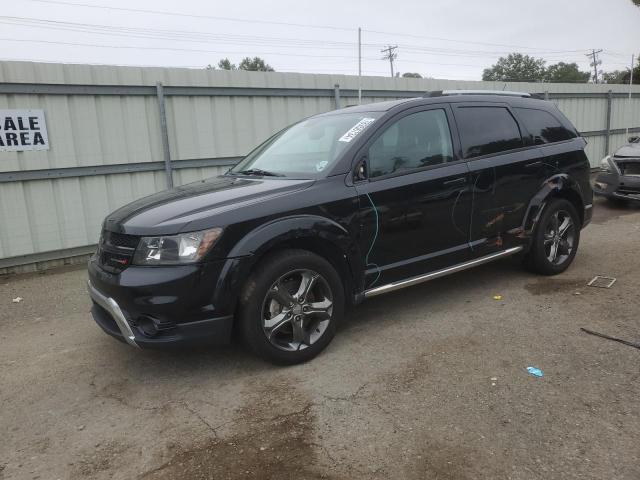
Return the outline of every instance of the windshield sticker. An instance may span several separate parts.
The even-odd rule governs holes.
[[[328,164],[328,161],[324,160],[317,163],[315,167],[317,172],[320,172],[324,170]]]
[[[371,124],[376,120],[373,118],[368,118],[366,117],[362,119],[355,125],[350,129],[341,137],[340,137],[338,141],[343,142],[349,142],[352,140]]]

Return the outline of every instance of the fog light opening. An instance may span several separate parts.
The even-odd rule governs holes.
[[[145,336],[150,337],[154,337],[158,335],[158,330],[155,321],[151,318],[146,316],[142,316],[137,319],[136,324],[138,328]]]

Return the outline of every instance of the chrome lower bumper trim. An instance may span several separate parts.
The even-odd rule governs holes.
[[[617,198],[623,199],[640,200],[640,193],[623,193],[613,192],[612,195],[613,196]]]
[[[509,256],[519,252],[524,248],[522,246],[518,246],[485,256],[477,259],[440,270],[435,271],[427,274],[417,276],[364,291],[365,298],[369,298],[375,296],[418,284],[481,265],[490,262],[499,258]]]
[[[123,336],[125,341],[132,346],[139,347],[135,340],[135,336],[127,320],[119,306],[115,300],[102,294],[88,280],[88,291],[92,299],[112,316]]]

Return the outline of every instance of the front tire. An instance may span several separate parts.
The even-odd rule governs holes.
[[[319,354],[331,341],[335,334],[336,326],[344,312],[344,290],[339,275],[330,263],[322,257],[304,250],[287,250],[274,253],[265,258],[252,273],[242,291],[239,309],[239,321],[244,340],[255,353],[272,362],[284,364],[294,364],[307,361]]]
[[[564,272],[572,262],[576,254],[579,245],[581,225],[579,217],[573,204],[566,199],[556,198],[550,201],[544,209],[534,233],[530,250],[525,258],[525,264],[529,270],[542,275],[554,275]]]

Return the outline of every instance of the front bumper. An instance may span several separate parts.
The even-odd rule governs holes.
[[[132,266],[117,274],[106,272],[98,264],[94,257],[89,263],[89,274],[88,291],[93,303],[91,313],[97,324],[108,334],[133,346],[148,348],[154,347],[223,344],[228,343],[232,333],[234,303],[233,296],[221,295],[218,282],[226,261],[194,265],[159,267],[138,267]]]
[[[640,176],[622,176],[615,173],[609,173],[601,172],[596,178],[593,187],[594,194],[600,196],[611,198],[627,199],[632,200],[640,200]]]

